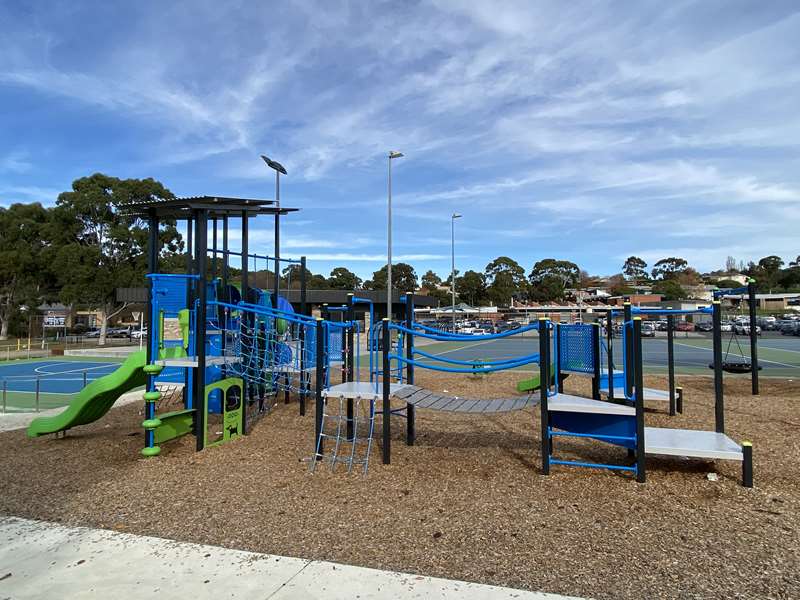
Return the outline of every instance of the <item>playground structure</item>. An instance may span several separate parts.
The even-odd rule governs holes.
[[[197,450],[229,441],[247,433],[254,424],[272,408],[280,391],[289,389],[292,385],[287,365],[297,355],[297,389],[305,390],[304,366],[304,327],[290,327],[303,322],[293,314],[292,306],[279,297],[280,261],[301,265],[301,297],[300,316],[305,316],[305,259],[290,261],[280,259],[278,247],[274,258],[249,252],[249,220],[260,215],[273,215],[277,227],[279,217],[297,210],[275,206],[273,201],[212,197],[138,203],[127,207],[127,211],[149,220],[148,277],[150,281],[147,324],[151,333],[147,351],[144,431],[145,437],[144,457],[160,454],[161,444],[190,433],[194,434]],[[186,222],[190,247],[195,242],[184,275],[158,273],[158,224],[165,219]],[[163,368],[176,368],[184,371],[184,407],[178,410],[157,414],[157,404],[161,397],[155,380]],[[164,339],[166,319],[178,319],[184,356],[163,358],[157,344]],[[257,260],[275,261],[273,293],[250,286],[249,262],[252,258],[257,273]],[[241,220],[241,247],[239,252],[229,249],[229,221],[233,217]],[[230,282],[230,256],[238,256],[241,261],[239,287]],[[290,339],[293,333],[298,336],[296,353],[286,357],[286,345],[278,341],[278,334]],[[208,249],[209,219],[212,225],[212,247]],[[222,225],[222,248],[218,247],[218,224]],[[210,270],[207,258],[213,257]]]
[[[145,384],[144,456],[157,456],[163,443],[190,433],[195,435],[197,450],[233,439],[245,433],[264,414],[268,413],[280,392],[300,391],[302,413],[309,382],[304,364],[306,355],[305,335],[310,318],[306,314],[305,257],[297,261],[253,254],[248,251],[249,220],[260,215],[273,215],[275,220],[298,209],[276,207],[272,201],[214,197],[201,197],[129,204],[123,210],[149,222],[147,327],[150,334],[146,351],[132,354],[116,371],[86,386],[59,416],[35,419],[27,431],[30,436],[60,433],[102,417],[121,394]],[[281,264],[300,267],[300,314],[295,315],[291,305],[279,295],[280,278],[273,275],[274,287],[271,292],[249,286],[248,266],[260,259]],[[159,224],[164,221],[185,221],[189,248],[185,274],[159,273]],[[182,406],[177,410],[159,411],[164,399],[161,381],[183,381]],[[228,247],[229,219],[241,219],[241,249],[238,253]],[[231,281],[229,256],[242,258],[238,282]],[[209,220],[212,226],[212,248],[208,248]],[[218,229],[221,224],[222,248],[218,247]]]
[[[555,324],[544,318],[524,328],[501,333],[472,336],[440,331],[413,322],[413,303],[409,301],[403,324],[384,319],[379,329],[381,344],[369,346],[381,355],[380,378],[376,367],[368,383],[353,379],[353,370],[346,367],[342,384],[317,388],[316,459],[329,461],[333,469],[341,461],[350,469],[361,464],[366,473],[376,417],[382,418],[382,463],[391,463],[391,419],[396,416],[406,419],[406,445],[414,445],[416,435],[415,410],[422,409],[481,415],[511,411],[539,405],[541,417],[542,473],[549,474],[551,465],[567,465],[633,472],[638,482],[646,482],[646,455],[684,456],[693,458],[739,460],[742,464],[742,484],[752,488],[752,446],[748,441],[738,445],[725,434],[721,329],[721,309],[718,301],[695,312],[712,315],[713,328],[715,431],[644,427],[645,400],[670,400],[670,414],[682,411],[682,393],[674,385],[674,364],[670,355],[669,393],[644,387],[641,326],[642,316],[655,312],[672,317],[689,311],[639,309],[626,304],[623,314],[623,370],[615,371],[610,348],[606,348],[608,367],[604,370],[600,327],[599,323]],[[416,367],[451,373],[475,374],[512,369],[534,363],[539,364],[539,381],[549,383],[538,387],[538,393],[490,400],[443,395],[414,385]],[[539,337],[538,352],[497,360],[476,362],[446,358],[415,348],[415,336],[441,341],[479,342],[518,335],[537,330]],[[555,439],[561,437],[587,438],[623,447],[636,461],[632,464],[612,464],[562,460],[553,457]],[[564,393],[563,382],[568,373],[591,376],[592,396],[587,398]],[[358,436],[359,406],[366,408],[364,435]],[[325,421],[335,423],[335,433],[325,433]],[[324,443],[331,437],[334,449],[326,456]],[[330,414],[326,406],[334,398],[337,402]],[[392,398],[406,405],[392,408]]]
[[[315,397],[314,449],[310,467],[313,472],[321,462],[367,471],[376,423],[380,418],[382,463],[391,463],[391,419],[406,419],[406,444],[416,443],[416,409],[476,415],[496,414],[540,406],[543,472],[548,474],[551,465],[570,465],[631,471],[641,483],[645,481],[645,456],[661,454],[742,461],[744,485],[752,486],[752,446],[737,444],[725,435],[720,304],[691,311],[631,307],[608,311],[606,323],[610,334],[614,317],[622,317],[622,370],[615,369],[612,338],[609,334],[604,348],[599,323],[554,324],[545,318],[524,327],[494,334],[467,335],[431,328],[414,320],[414,293],[403,295],[404,319],[375,321],[372,301],[350,293],[344,306],[323,306],[320,318],[310,316],[306,302],[305,259],[292,260],[249,253],[249,219],[266,213],[277,218],[296,209],[279,208],[265,200],[204,197],[132,204],[125,209],[149,222],[147,326],[151,333],[146,351],[132,355],[117,371],[86,386],[63,414],[33,421],[28,432],[31,437],[58,432],[99,419],[121,394],[144,384],[144,457],[158,456],[164,443],[192,433],[198,451],[248,434],[259,419],[271,411],[282,393],[286,404],[296,394],[301,415],[305,415],[308,396]],[[666,314],[668,321],[690,312],[712,315],[716,429],[709,431],[649,428],[644,425],[644,402],[650,400],[667,400],[672,415],[682,411],[683,395],[674,384],[672,328],[668,327],[668,390],[654,390],[643,386],[641,317]],[[475,375],[519,368],[538,363],[539,381],[526,384],[528,394],[487,400],[439,394],[415,385],[415,369]],[[476,343],[521,336],[538,333],[538,348],[520,337],[528,352],[491,360],[463,360],[430,353],[415,345],[416,337],[434,341]],[[553,456],[555,438],[566,436],[589,438],[626,448],[636,460],[633,466],[559,460]],[[158,225],[165,220],[185,221],[191,250],[184,274],[159,273]],[[280,264],[300,267],[300,304],[298,313],[280,293]],[[276,263],[271,291],[250,286],[250,260],[256,273],[258,260]],[[183,381],[182,404],[164,411],[160,381],[177,379]],[[592,377],[592,397],[585,398],[564,393],[563,384],[569,374]],[[231,218],[241,219],[241,250],[233,251],[228,246],[228,225]],[[361,380],[362,334],[369,354],[368,378]],[[241,268],[237,282],[231,276],[230,256],[241,258]],[[370,324],[362,328],[354,310],[365,305]],[[218,247],[218,224],[222,225],[222,248]],[[208,245],[210,221],[212,225],[211,249]],[[332,382],[339,370],[342,382]],[[402,406],[391,406],[392,397]]]
[[[338,463],[345,463],[350,472],[356,465],[367,471],[376,418],[380,418],[382,431],[381,446],[383,464],[391,464],[391,421],[393,417],[406,419],[406,443],[413,446],[416,435],[416,408],[468,414],[509,412],[531,406],[538,401],[532,395],[486,400],[437,394],[414,385],[415,367],[428,368],[436,371],[472,375],[516,368],[538,362],[539,353],[494,361],[490,360],[472,361],[443,358],[414,347],[415,336],[438,341],[459,341],[478,342],[518,336],[536,329],[538,324],[498,334],[472,335],[455,334],[415,323],[413,294],[409,293],[401,298],[406,308],[403,322],[393,322],[386,318],[369,328],[368,337],[370,376],[369,381],[359,381],[357,368],[344,367],[342,383],[317,390],[317,408],[315,434],[316,445],[312,471],[319,461],[329,462],[333,469]],[[403,401],[404,406],[392,408],[391,396]],[[334,433],[326,433],[325,423],[334,424]],[[330,438],[333,449],[326,455],[326,442]],[[439,364],[421,363],[420,359],[436,360]],[[359,435],[359,423],[363,423],[363,435]],[[331,409],[326,408],[334,401]]]
[[[578,342],[579,349],[564,349],[563,338],[556,338],[554,349],[557,364],[565,354],[580,353],[581,358],[574,360],[582,365],[591,365],[596,369],[593,378],[593,398],[585,398],[564,393],[558,384],[541,387],[540,392],[541,433],[543,472],[548,475],[552,464],[629,471],[643,484],[646,480],[646,455],[679,456],[697,458],[739,460],[742,464],[742,482],[745,487],[753,487],[752,446],[748,441],[738,445],[725,434],[720,304],[716,300],[711,307],[714,336],[714,371],[715,431],[645,427],[644,405],[647,394],[643,381],[642,339],[641,332],[642,316],[637,316],[623,322],[625,366],[621,379],[624,403],[615,403],[613,393],[617,386],[611,369],[613,385],[609,388],[606,401],[600,400],[598,358],[600,351],[598,325],[568,326],[595,328],[590,346]],[[588,438],[626,448],[635,458],[635,464],[610,464],[554,459],[554,440],[559,437]],[[550,351],[549,337],[552,325],[545,318],[540,323],[540,353],[546,357]],[[549,360],[540,361],[540,376],[542,381],[549,381]],[[631,309],[626,306],[626,315],[630,317]]]

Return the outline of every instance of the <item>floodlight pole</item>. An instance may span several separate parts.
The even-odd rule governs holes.
[[[396,151],[390,151],[388,154],[388,195],[387,218],[387,317],[391,322],[392,314],[392,159],[404,157],[403,153]]]
[[[276,169],[276,188],[275,195],[277,211],[274,216],[274,241],[275,263],[274,281],[273,308],[278,308],[278,301],[280,274],[280,171]]]
[[[286,175],[288,171],[279,163],[262,154],[261,157],[268,167],[274,170],[276,174],[276,186],[275,197],[276,211],[274,214],[274,250],[275,256],[274,265],[274,290],[272,302],[273,307],[277,308],[279,290],[280,272],[280,174]]]
[[[452,303],[451,307],[452,315],[452,330],[455,335],[456,331],[456,320],[455,309],[456,299],[455,276],[454,231],[454,224],[456,219],[461,217],[463,215],[454,212],[451,217],[451,291]]]

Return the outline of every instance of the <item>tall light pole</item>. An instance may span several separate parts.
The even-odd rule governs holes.
[[[391,320],[392,316],[392,160],[403,157],[405,155],[398,151],[390,151],[388,154],[388,200],[387,223],[387,318]]]
[[[272,302],[273,307],[277,309],[278,303],[279,286],[280,274],[280,227],[279,223],[280,211],[280,174],[286,175],[287,171],[281,164],[276,161],[272,160],[265,155],[261,155],[262,160],[266,163],[268,167],[276,171],[276,185],[275,198],[277,211],[274,216],[274,239],[275,253],[274,292]],[[246,296],[247,291],[243,290],[244,295]],[[242,258],[247,261],[247,256]]]
[[[452,314],[452,321],[453,333],[456,333],[456,320],[455,307],[456,301],[455,274],[454,231],[454,226],[455,220],[462,217],[462,215],[458,213],[453,213],[451,217],[451,286],[452,304],[451,308]]]

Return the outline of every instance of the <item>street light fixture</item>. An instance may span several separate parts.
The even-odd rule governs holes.
[[[28,322],[28,327],[27,350],[30,355],[31,341],[31,336],[32,320],[33,314],[29,315],[27,314],[30,309],[27,305],[21,305],[18,309],[26,315]]]
[[[262,154],[261,157],[268,167],[276,171],[276,185],[275,198],[277,211],[274,216],[274,235],[275,257],[274,288],[274,292],[272,302],[274,308],[277,308],[279,288],[280,268],[280,228],[279,224],[280,210],[280,174],[287,175],[286,169],[279,163]],[[242,258],[247,261],[247,256]],[[247,291],[243,290],[245,296]]]
[[[388,156],[388,200],[387,223],[387,317],[390,321],[392,317],[392,160],[403,157],[405,155],[398,151],[389,151]]]
[[[454,228],[455,220],[462,217],[462,215],[458,213],[453,213],[451,217],[451,288],[452,304],[451,308],[452,314],[452,323],[453,333],[456,333],[456,326],[455,303],[456,296],[455,277]]]

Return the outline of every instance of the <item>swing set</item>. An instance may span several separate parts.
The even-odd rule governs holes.
[[[752,395],[758,395],[759,391],[758,373],[762,368],[758,363],[757,341],[758,331],[756,320],[756,303],[755,280],[750,278],[746,286],[730,289],[721,289],[714,292],[715,300],[724,297],[739,296],[739,304],[738,308],[740,317],[744,315],[743,305],[746,293],[748,306],[748,329],[750,344],[750,350],[749,357],[745,354],[733,327],[731,331],[722,361],[722,371],[734,374],[740,374],[751,373],[752,389]],[[738,352],[732,355],[731,351],[734,343]],[[709,368],[713,369],[714,365],[710,363]]]

